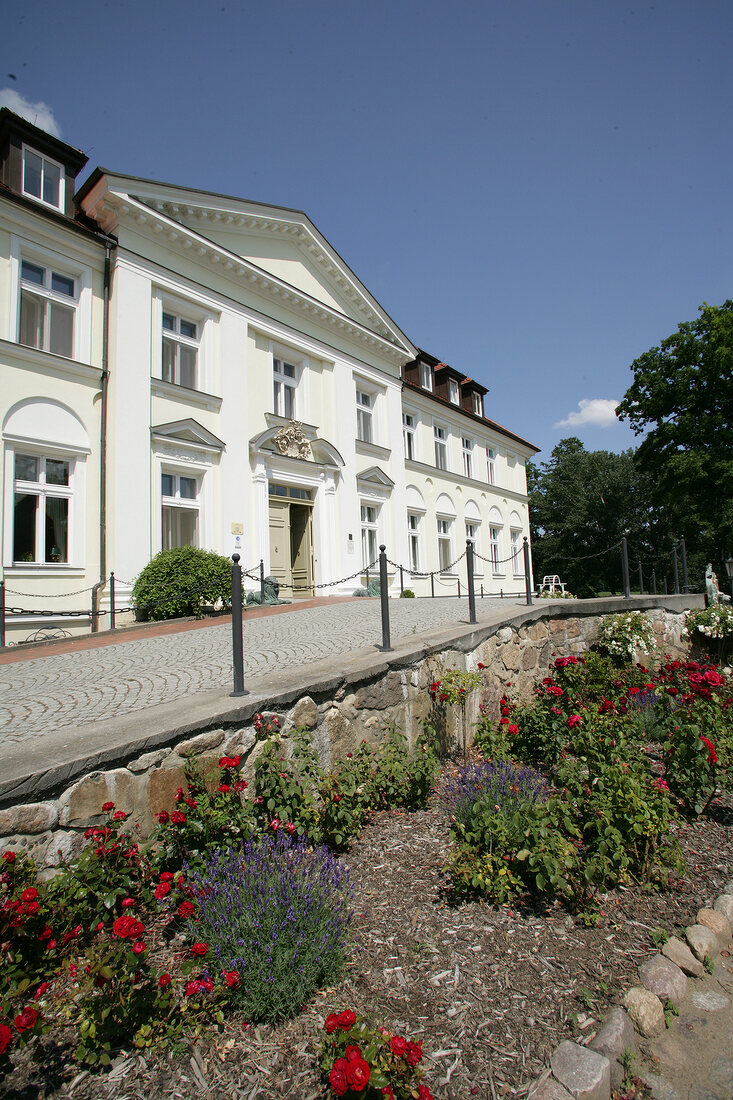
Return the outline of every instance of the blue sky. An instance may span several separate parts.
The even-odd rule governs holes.
[[[733,7],[728,0],[661,0],[642,4],[595,0],[452,0],[253,2],[171,0],[64,4],[27,0],[5,16],[0,52],[0,105],[36,104],[37,117],[106,168],[303,209],[413,341],[489,387],[486,413],[542,447],[541,461],[561,437],[577,433],[589,448],[622,449],[636,442],[627,426],[614,423],[609,411],[631,382],[631,361],[695,315],[702,301],[719,304],[732,295],[733,225],[730,105],[733,100]]]

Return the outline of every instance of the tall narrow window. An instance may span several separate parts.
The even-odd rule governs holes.
[[[494,448],[487,447],[486,450],[487,472],[487,479],[489,484],[493,485],[496,483],[495,478],[495,460],[496,458]]]
[[[69,524],[72,493],[71,474],[72,460],[38,455],[16,453],[14,472],[14,503],[13,560],[16,564],[25,563],[64,564],[69,561]]]
[[[438,517],[437,521],[438,543],[438,550],[439,568],[441,572],[447,572],[453,561],[452,548],[452,520],[444,517]]]
[[[433,375],[430,366],[422,362],[419,369],[420,371],[420,384],[423,389],[432,392],[433,388]]]
[[[459,389],[458,382],[453,379],[449,379],[448,388],[449,386],[449,399],[453,404],[458,405],[459,403]]]
[[[479,523],[471,521],[466,521],[465,527],[466,529],[466,541],[470,542],[475,552],[478,552],[478,539]]]
[[[523,538],[521,530],[512,529],[510,533],[511,543],[511,550],[513,573],[516,576],[522,575],[524,571],[523,566]]]
[[[378,510],[377,506],[361,504],[361,511],[362,564],[364,568],[373,565],[377,558],[378,554],[377,530]]]
[[[464,437],[462,439],[463,468],[464,475],[470,479],[473,475],[472,466],[473,442],[470,438]]]
[[[410,567],[411,571],[416,572],[420,570],[420,515],[413,513],[408,513],[408,550]]]
[[[23,170],[22,189],[24,194],[58,210],[63,210],[64,202],[63,190],[64,174],[63,168],[60,164],[45,157],[28,148],[23,147]]]
[[[295,365],[277,358],[273,358],[273,410],[275,414],[291,420],[295,419],[296,404],[295,399],[297,372]]]
[[[416,419],[414,415],[403,412],[403,428],[404,450],[405,458],[409,460],[414,460],[416,455],[415,442]]]
[[[482,399],[481,394],[474,392],[472,396],[472,401],[473,411],[475,415],[479,416],[483,416]]]
[[[373,443],[372,428],[373,395],[360,390],[356,390],[357,412],[357,439],[366,443]]]
[[[446,429],[438,425],[434,425],[435,464],[438,469],[447,470],[447,447],[446,445],[447,433]]]
[[[74,323],[77,300],[77,287],[75,278],[23,259],[21,266],[19,343],[69,358],[74,355]]]
[[[188,545],[197,547],[199,543],[199,483],[198,478],[163,472],[161,479],[162,519],[162,549],[168,549]]]
[[[163,332],[162,349],[162,380],[191,389],[197,389],[198,331],[195,323],[168,312],[163,312],[162,319]]]
[[[502,555],[501,550],[501,528],[497,526],[489,526],[489,555],[492,566],[492,570],[496,573],[500,572],[500,568]]]

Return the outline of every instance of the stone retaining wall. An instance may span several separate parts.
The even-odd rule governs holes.
[[[361,660],[358,667],[307,688],[269,693],[266,708],[254,701],[242,721],[205,721],[147,752],[119,749],[110,770],[84,770],[81,760],[74,781],[69,783],[70,767],[46,772],[31,788],[39,800],[32,802],[6,795],[0,814],[0,851],[24,849],[48,869],[77,854],[84,845],[84,829],[102,823],[101,805],[108,800],[131,815],[128,824],[144,839],[152,828],[156,811],[173,808],[176,789],[183,784],[185,758],[193,756],[209,767],[223,754],[244,756],[243,776],[250,777],[261,747],[254,734],[253,715],[257,709],[279,716],[284,732],[298,726],[310,729],[322,761],[328,766],[358,746],[362,739],[377,744],[392,722],[414,741],[421,719],[429,718],[432,704],[426,687],[449,668],[474,669],[482,662],[483,689],[473,693],[465,709],[469,738],[482,703],[498,716],[498,703],[509,682],[514,697],[527,699],[538,676],[545,675],[555,655],[582,654],[595,641],[601,616],[629,608],[628,602],[613,600],[536,607],[515,613],[499,624],[456,628],[437,646],[427,647],[416,640],[397,646],[393,657],[373,656]],[[645,610],[653,622],[659,651],[682,656],[689,648],[682,634],[685,607],[692,606],[688,598],[668,597],[654,607],[634,601],[634,609]],[[448,736],[458,745],[460,713],[448,714]],[[303,685],[308,683],[309,667],[301,671]],[[28,779],[18,783],[20,789],[29,790]]]

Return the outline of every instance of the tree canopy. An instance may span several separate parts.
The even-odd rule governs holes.
[[[669,527],[685,537],[695,574],[710,560],[718,570],[723,560],[733,551],[733,301],[729,300],[721,306],[701,305],[698,319],[680,324],[676,332],[635,360],[630,367],[635,377],[616,412],[621,420],[627,419],[636,434],[646,434],[635,455],[640,471],[647,477],[652,503],[665,510]]]

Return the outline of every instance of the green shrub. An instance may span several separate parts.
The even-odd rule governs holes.
[[[203,617],[203,607],[220,602],[228,606],[231,599],[231,562],[217,553],[188,546],[160,551],[140,573],[133,586],[132,599],[137,619],[155,621],[182,616]]]
[[[415,598],[415,594],[412,590],[408,589],[404,589],[402,593],[402,598]]]

